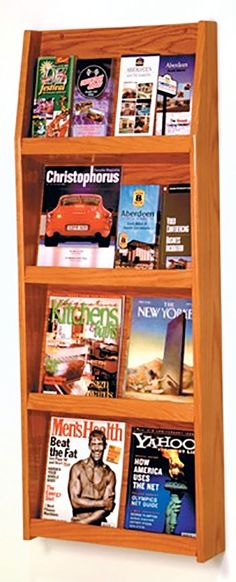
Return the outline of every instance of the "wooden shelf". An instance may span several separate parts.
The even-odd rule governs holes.
[[[22,155],[57,156],[62,155],[71,156],[79,154],[93,156],[116,155],[142,157],[149,154],[158,155],[168,155],[168,159],[173,153],[181,158],[185,155],[190,153],[192,137],[188,136],[154,136],[150,137],[142,136],[133,136],[117,137],[113,136],[107,137],[52,138],[23,138],[21,143]]]
[[[142,550],[147,550],[181,554],[192,556],[196,556],[196,539],[182,536],[173,536],[129,530],[121,528],[109,528],[109,536],[106,527],[100,527],[85,525],[80,525],[59,521],[35,519],[30,519],[30,537],[40,536],[50,538],[54,538],[66,540],[77,541],[125,547],[136,548]]]
[[[28,398],[28,410],[42,411],[54,413],[78,414],[79,415],[91,416],[91,408],[95,418],[114,418],[118,420],[127,420],[138,419],[143,422],[148,419],[148,421],[166,421],[175,423],[179,422],[191,424],[194,420],[194,410],[193,403],[183,397],[179,397],[175,402],[162,400],[154,401],[150,401],[121,398],[109,399],[104,403],[104,399],[73,396],[66,396],[46,394],[31,393]]]
[[[161,289],[182,290],[191,290],[192,284],[192,274],[191,270],[180,271],[156,270],[145,271],[141,270],[125,269],[84,269],[61,267],[43,267],[31,266],[26,268],[25,277],[25,282],[34,284],[63,285],[78,285],[82,288],[94,288],[104,290],[111,290],[121,289],[141,291],[142,290],[150,291]]]

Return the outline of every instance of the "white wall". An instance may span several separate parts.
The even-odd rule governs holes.
[[[235,393],[233,373],[234,352],[233,331],[235,326],[234,305],[234,286],[235,272],[233,260],[233,241],[235,206],[236,161],[233,157],[235,138],[235,53],[233,41],[236,13],[234,0],[199,0],[193,3],[189,0],[163,2],[122,0],[115,5],[105,0],[99,0],[62,2],[53,0],[35,3],[25,0],[17,3],[13,0],[0,1],[1,15],[0,54],[0,179],[1,191],[0,200],[1,274],[1,333],[0,337],[1,353],[1,411],[0,435],[1,455],[0,501],[0,579],[4,582],[60,582],[75,581],[128,582],[155,579],[198,582],[200,574],[202,582],[221,581],[233,582],[236,578],[235,540],[236,508],[236,470],[235,451],[231,443],[235,442]],[[226,514],[227,549],[226,554],[200,566],[191,558],[95,546],[87,544],[38,539],[28,542],[22,540],[20,399],[18,329],[16,232],[15,225],[15,194],[13,141],[23,34],[24,29],[52,29],[143,25],[198,21],[203,19],[216,20],[219,25],[219,99],[221,195],[222,262],[223,336],[225,443]],[[215,467],[215,482],[217,487],[217,476],[223,467]]]

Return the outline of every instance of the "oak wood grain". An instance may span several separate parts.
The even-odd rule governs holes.
[[[34,65],[35,59],[38,54],[41,36],[41,33],[32,34],[26,31],[24,38],[20,77],[15,137],[16,186],[16,195],[17,217],[18,235],[17,239],[18,253],[18,287],[19,309],[20,349],[21,377],[21,405],[22,427],[22,451],[23,481],[23,494],[24,502],[23,507],[24,529],[24,534],[25,538],[29,538],[30,501],[29,496],[29,462],[30,464],[28,444],[29,436],[27,416],[27,368],[26,351],[27,341],[25,321],[26,314],[25,295],[24,272],[25,263],[24,230],[24,192],[23,183],[24,179],[22,167],[21,146],[21,139],[22,135],[27,135],[30,116],[31,99],[32,91],[32,77],[29,71]]]
[[[135,421],[142,420],[142,422],[147,421],[154,423],[161,421],[189,423],[193,423],[194,419],[194,410],[193,403],[190,399],[185,401],[184,397],[178,397],[175,401],[157,400],[153,401],[137,400],[121,398],[109,399],[104,403],[104,399],[94,398],[90,397],[70,396],[63,397],[59,395],[41,394],[31,393],[28,398],[28,402],[27,406],[29,410],[41,411],[57,413],[78,414],[87,416],[93,414],[96,418],[112,417],[125,421],[130,420]]]
[[[188,294],[186,290],[190,290],[192,285],[192,270],[181,271],[155,270],[145,271],[133,269],[97,269],[57,267],[44,267],[28,266],[25,271],[25,282],[34,284],[67,285],[75,285],[82,289],[92,289],[108,291],[120,291],[124,293],[128,290],[138,294],[141,290],[150,293],[163,291],[172,293],[177,290],[184,295]]]
[[[217,112],[217,63],[216,24],[212,22],[199,23],[197,51],[195,97],[193,123],[194,138],[191,159],[193,277],[192,295],[194,320],[193,330],[194,352],[195,400],[196,479],[197,534],[197,556],[199,561],[203,561],[223,551],[225,546],[224,537],[224,473],[223,450],[221,344],[220,279],[219,215],[218,127]]]
[[[50,520],[30,519],[30,533],[32,537],[38,536],[78,541],[116,546],[135,548],[142,550],[146,550],[182,554],[196,556],[196,539],[182,536],[172,536],[168,535],[134,531],[121,528],[109,528],[109,534],[105,527],[89,526]]]
[[[197,23],[189,24],[163,25],[161,26],[143,26],[116,28],[105,28],[89,29],[71,30],[43,31],[40,50],[42,55],[61,55],[63,50],[63,55],[76,55],[81,58],[108,57],[119,57],[123,54],[137,54],[137,52],[145,54],[154,53],[169,54],[194,53],[196,49]]]
[[[30,519],[30,532],[32,537],[38,536],[68,540],[86,542],[105,545],[133,548],[137,548],[141,550],[155,551],[177,554],[184,554],[190,556],[196,556],[196,540],[193,538],[189,538],[182,536],[171,536],[163,534],[154,534],[143,531],[140,537],[140,532],[133,531],[121,528],[109,528],[109,536],[105,528],[99,528],[95,526],[87,525],[80,525],[63,522],[58,522],[51,520]]]
[[[190,136],[138,136],[120,136],[94,137],[78,137],[56,138],[26,138],[22,139],[22,155],[28,155],[43,156],[47,155],[60,156],[77,156],[82,155],[97,156],[105,156],[109,159],[109,155],[122,156],[127,164],[129,160],[135,163],[136,157],[143,158],[150,154],[154,154],[165,155],[169,162],[171,154],[175,154],[177,159],[181,160],[181,158],[187,160],[187,155],[190,151],[191,144],[191,140]]]

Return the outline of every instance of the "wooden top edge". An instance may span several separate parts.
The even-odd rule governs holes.
[[[205,23],[214,22],[216,21],[198,21],[194,22],[190,22],[172,23],[174,24],[168,23],[163,24],[147,25],[122,26],[116,27],[111,26],[103,27],[84,28],[66,29],[34,29],[27,29],[23,32],[34,34],[34,33],[51,34],[67,33],[71,34],[76,33],[81,30],[84,32],[108,30],[120,31],[129,29],[136,30],[142,30],[170,28],[177,28],[188,27],[193,28],[197,27],[201,23]]]
[[[136,29],[134,30],[141,29],[145,29],[145,30],[158,28],[159,29],[168,27],[169,28],[195,27],[199,25],[205,24],[209,24],[213,23],[217,26],[217,21],[213,20],[202,20],[198,21],[191,22],[171,23],[158,24],[146,25],[141,25],[121,26],[115,27],[111,26],[101,27],[84,28],[64,29],[25,29],[23,33],[35,33],[56,34],[62,32],[71,33],[75,33],[80,30],[86,31],[97,30],[118,30]]]

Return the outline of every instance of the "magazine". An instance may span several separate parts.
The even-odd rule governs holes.
[[[160,203],[160,238],[159,261],[159,268],[164,269],[188,269],[192,267],[191,244],[191,231],[190,208],[190,184],[171,184],[167,186],[163,186],[161,190]]]
[[[194,433],[178,430],[132,427],[127,499],[125,515],[125,528],[152,532],[194,537],[196,533],[195,518],[195,498],[194,465],[195,450]]]
[[[160,185],[121,185],[118,214],[117,235],[115,262],[115,267],[132,267],[140,269],[152,269],[157,268],[158,257],[157,253],[158,249],[158,206]]]
[[[192,304],[191,299],[150,297],[136,297],[132,303],[131,326],[127,363],[125,396],[131,398],[140,398],[152,400],[159,399],[175,400],[181,396],[185,398],[193,396],[193,357],[192,334]]]
[[[86,419],[52,416],[50,425],[41,518],[46,519],[62,520],[82,524],[87,524],[111,527],[117,527],[118,521],[123,465],[125,434],[125,424],[112,420],[104,420]]]
[[[116,227],[121,174],[121,167],[79,166],[47,166],[45,169],[44,184],[37,264],[43,266],[95,267],[102,268],[110,268],[114,267]]]
[[[121,56],[120,72],[115,129],[115,135],[119,136],[132,135],[145,135],[149,136],[153,134],[157,87],[157,83],[160,55],[133,55],[131,56]]]
[[[112,93],[112,80],[111,76],[113,61],[112,59],[77,59],[73,105],[72,126],[71,130],[72,136],[104,136],[108,134],[110,109]]]
[[[74,293],[62,294],[58,295],[48,292],[45,322],[45,334],[41,365],[39,391],[52,393],[111,398],[116,397],[121,346],[121,333],[123,314],[123,297],[112,297],[78,296]]]
[[[192,100],[193,92],[195,54],[187,55],[161,56],[160,61],[157,94],[156,127],[155,135],[162,135],[189,134],[191,129]]]
[[[32,129],[31,133],[33,137],[67,137],[69,133],[71,107],[74,63],[74,57],[55,57],[49,56],[47,57],[39,57],[37,60],[37,66],[34,97],[32,119]]]

